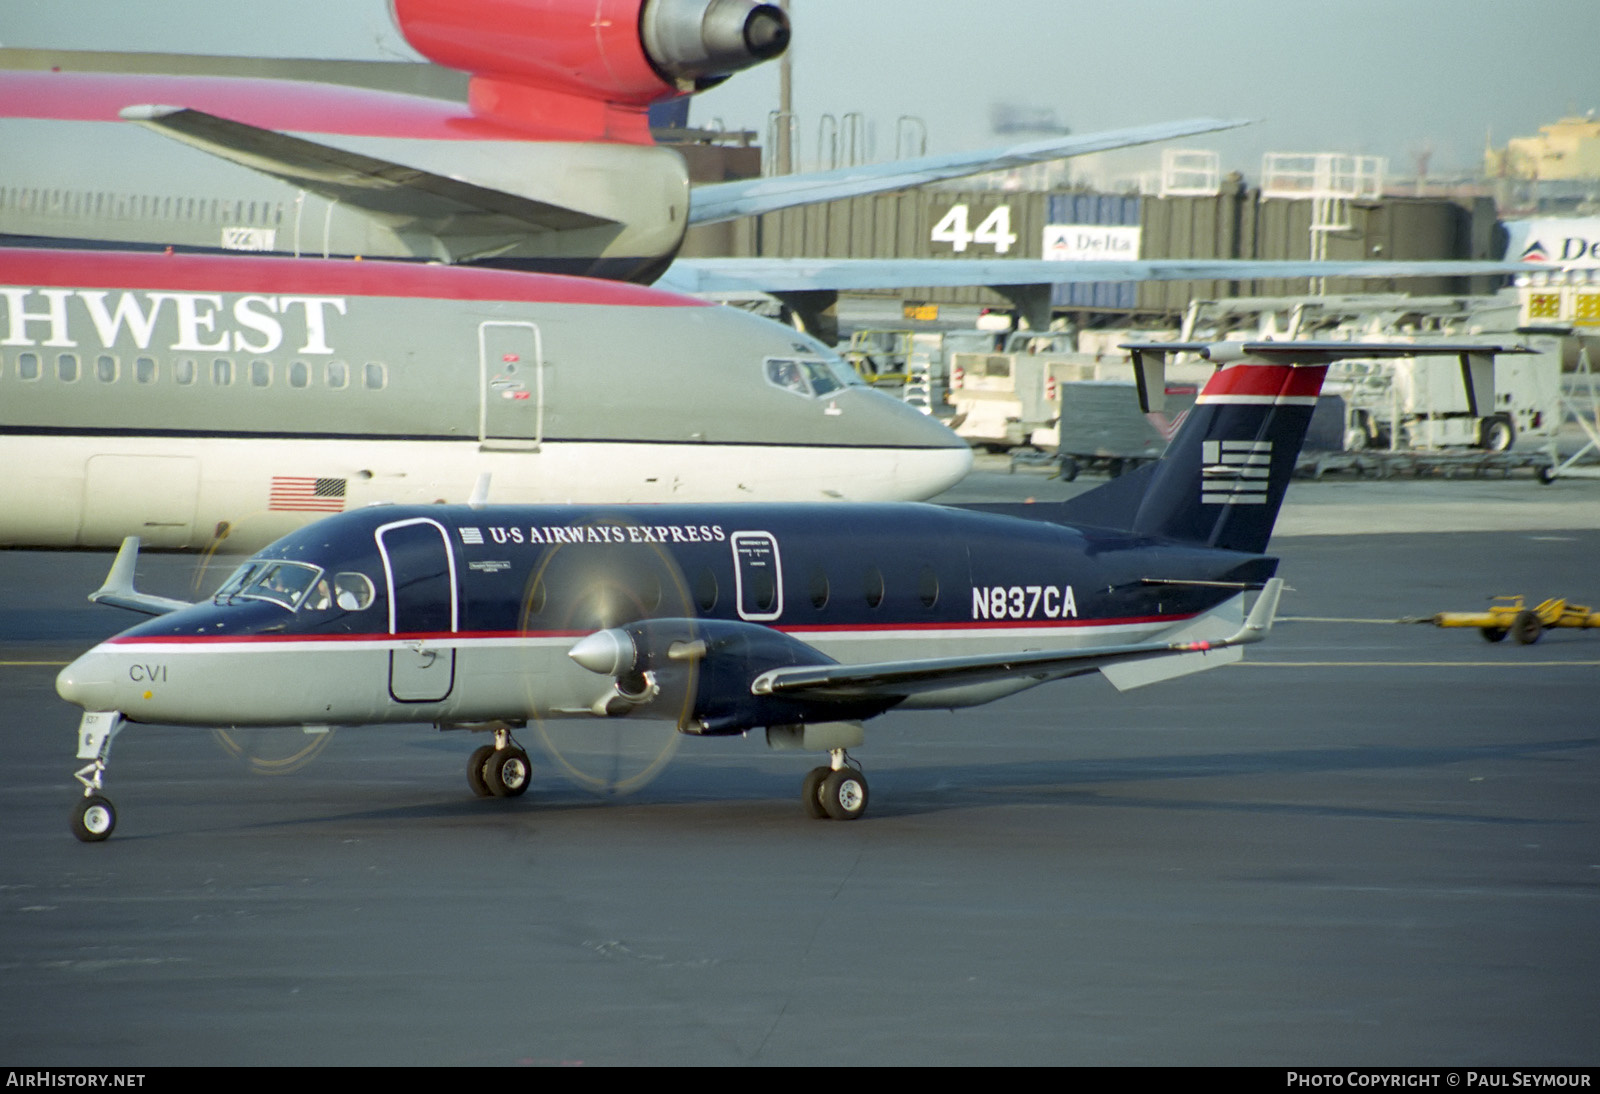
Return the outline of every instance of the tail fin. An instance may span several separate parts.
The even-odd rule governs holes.
[[[1241,363],[1225,365],[1206,384],[1184,424],[1153,472],[1130,526],[1132,532],[1258,554],[1266,548],[1308,428],[1328,365]]]
[[[1495,354],[1530,352],[1524,348],[1468,343],[1370,343],[1289,341],[1248,343],[1130,343],[1141,393],[1149,409],[1147,392],[1162,390],[1159,363],[1171,352],[1195,352],[1219,365],[1161,460],[1065,503],[1068,519],[1226,549],[1260,554],[1266,548],[1308,428],[1329,363],[1344,358],[1459,355],[1469,396],[1486,389],[1492,394],[1492,370],[1486,367]]]

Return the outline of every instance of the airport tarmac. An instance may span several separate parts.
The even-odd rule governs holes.
[[[1600,483],[1497,482],[1295,483],[1280,529],[1275,545],[1288,585],[1277,630],[1240,665],[1120,695],[1097,677],[1051,685],[972,711],[891,715],[872,725],[860,758],[874,795],[867,818],[853,825],[806,821],[796,798],[807,757],[768,751],[759,739],[686,740],[662,775],[634,796],[599,801],[542,766],[528,796],[512,802],[471,798],[462,771],[473,740],[420,727],[340,731],[294,772],[266,778],[201,731],[134,727],[119,737],[108,778],[120,825],[107,844],[81,845],[68,833],[76,716],[53,692],[54,665],[132,618],[82,601],[109,564],[109,553],[0,551],[0,1060],[8,1065],[347,1064],[921,1064],[1594,1065],[1600,1055],[1600,728],[1600,632],[1558,631],[1529,647],[1389,620],[1477,606],[1494,593],[1600,599]],[[1084,488],[985,465],[955,493],[1002,501]],[[181,594],[192,559],[166,554],[141,561],[142,584]],[[303,736],[250,741],[289,756]]]

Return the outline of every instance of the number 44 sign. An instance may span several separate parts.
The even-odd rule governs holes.
[[[934,243],[950,243],[956,253],[965,252],[971,244],[992,245],[997,254],[1007,253],[1018,238],[1011,230],[1010,205],[999,205],[973,231],[969,227],[969,205],[962,203],[954,206],[934,225],[930,238]]]

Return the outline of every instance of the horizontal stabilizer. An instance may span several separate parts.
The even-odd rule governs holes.
[[[135,106],[121,111],[124,118],[173,139],[404,228],[425,232],[445,240],[512,236],[603,227],[616,222],[581,212],[213,115],[199,110],[168,106]]]
[[[689,221],[691,226],[768,213],[785,208],[902,189],[955,178],[1233,128],[1248,124],[1250,120],[1201,118],[1076,136],[1055,137],[980,151],[925,156],[886,163],[856,166],[821,172],[776,176],[703,185],[694,188]]]
[[[133,585],[140,543],[139,537],[130,536],[125,538],[103,585],[88,597],[90,601],[150,615],[161,615],[192,606],[189,602],[137,592]]]
[[[1011,679],[1046,680],[1100,670],[1111,678],[1113,667],[1124,662],[1177,659],[1185,665],[1175,676],[1236,661],[1236,654],[1210,655],[1263,640],[1271,629],[1283,583],[1276,578],[1268,581],[1243,625],[1229,636],[1213,639],[1186,637],[1173,641],[1065,650],[1019,652],[856,665],[818,665],[771,669],[751,682],[752,695],[775,695],[819,701],[857,702],[875,698],[902,697]]]

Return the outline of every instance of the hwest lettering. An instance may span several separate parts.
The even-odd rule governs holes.
[[[330,317],[348,314],[345,298],[312,296],[242,295],[166,292],[42,289],[1,286],[0,346],[77,348],[83,340],[94,339],[102,349],[111,350],[126,336],[140,350],[148,350],[157,339],[171,351],[270,353],[289,343],[300,342],[295,352],[305,355],[333,355],[329,329]]]

